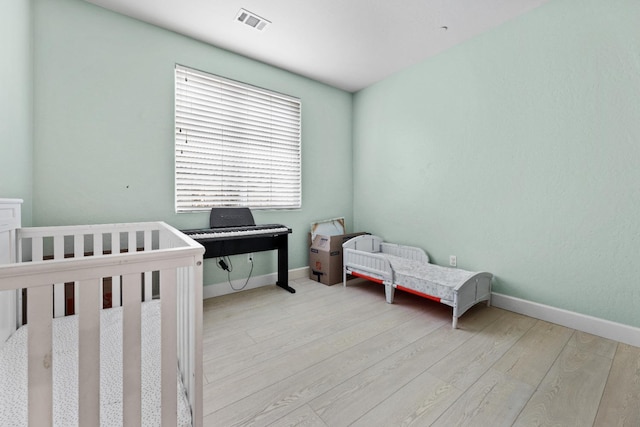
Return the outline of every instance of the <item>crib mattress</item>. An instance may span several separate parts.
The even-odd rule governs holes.
[[[53,402],[54,426],[78,426],[78,377],[77,370],[78,360],[77,341],[78,326],[77,315],[54,319],[53,325]],[[122,307],[101,310],[100,405],[100,418],[101,426],[122,426]],[[27,426],[28,415],[27,370],[27,340],[28,324],[17,330],[7,341],[0,350],[0,426]],[[142,303],[142,424],[146,426],[159,426],[161,421],[160,407],[161,399],[159,386],[161,380],[160,357],[160,305],[158,300]],[[182,381],[178,380],[177,394],[178,404],[178,426],[191,426],[191,415]]]
[[[444,301],[454,301],[454,288],[459,284],[464,282],[476,273],[459,269],[440,266],[432,264],[391,255],[384,254],[389,260],[395,274],[394,284],[403,286],[410,289],[438,298]]]

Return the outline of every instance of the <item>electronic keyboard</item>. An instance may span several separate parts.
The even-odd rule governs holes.
[[[278,277],[276,285],[294,294],[296,290],[288,286],[288,235],[292,232],[291,228],[278,224],[270,224],[256,225],[252,214],[249,208],[237,208],[212,208],[210,215],[210,228],[183,230],[181,231],[205,247],[204,258],[213,258],[239,254],[273,250],[278,250]]]

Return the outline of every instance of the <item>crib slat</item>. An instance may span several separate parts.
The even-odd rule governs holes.
[[[152,293],[152,272],[144,272],[144,295],[145,301],[151,301],[153,296]],[[144,230],[144,251],[148,251],[152,250],[152,234],[151,230]]]
[[[79,336],[78,358],[79,362],[78,372],[79,426],[99,426],[100,404],[100,323],[99,311],[101,307],[101,279],[93,279],[89,281],[76,282],[76,287],[79,292],[78,316]]]
[[[184,348],[189,325],[188,320],[185,316],[187,298],[185,294],[184,278],[180,271],[184,270],[179,267],[177,276],[178,280],[176,287],[177,293],[176,297],[177,303],[177,326],[178,334],[177,338],[178,344],[178,363],[180,364],[182,372],[189,372],[184,361],[189,359],[188,349]],[[189,388],[190,378],[183,378],[183,382],[188,393],[190,392]]]
[[[192,372],[192,355],[189,348],[191,333],[191,325],[189,315],[191,312],[190,308],[189,287],[186,286],[185,275],[187,272],[185,268],[178,268],[178,282],[177,286],[178,296],[178,329],[180,332],[178,338],[178,353],[180,365],[185,372]],[[188,394],[192,393],[191,387],[192,383],[192,378],[183,378],[184,384]]]
[[[120,253],[120,231],[116,231],[111,233],[111,252],[112,254],[116,254]]]
[[[121,276],[112,276],[112,307],[117,307],[121,306]],[[111,234],[111,253],[116,254],[120,253],[120,232],[115,232]]]
[[[194,363],[193,365],[191,384],[192,393],[189,398],[192,405],[193,423],[193,427],[202,427],[203,423],[203,394],[202,389],[203,365],[203,354],[202,335],[203,315],[202,310],[203,290],[203,286],[192,286],[203,282],[203,273],[202,258],[196,258],[196,265],[190,269],[189,283],[188,289],[190,289],[192,314],[193,333],[194,339],[193,346],[190,350]]]
[[[27,288],[27,315],[29,324],[28,337],[28,417],[29,425],[43,426],[52,424],[53,415],[52,394],[52,308],[51,300],[53,289],[49,286]]]
[[[84,257],[84,235],[79,235],[77,234],[73,236],[74,240],[74,258],[80,258]],[[78,282],[74,282],[74,286],[73,287],[74,291],[74,295],[73,304],[74,313],[77,313],[79,309],[78,305],[79,297],[79,286]]]
[[[126,234],[128,234],[128,252],[131,253],[135,253],[137,250],[137,236],[135,231],[130,231]]]
[[[32,261],[42,261],[43,259],[43,242],[42,238],[37,237],[33,237],[35,238],[32,238]]]
[[[54,317],[61,317],[65,315],[65,283],[59,283],[54,285]],[[54,237],[54,259],[64,259],[64,235],[58,235]]]
[[[161,341],[162,345],[161,362],[161,414],[162,426],[175,426],[177,422],[177,402],[176,398],[177,380],[176,374],[177,358],[176,348],[177,344],[176,275],[176,270],[160,270],[161,321]]]
[[[60,235],[56,235],[58,236],[54,236],[54,259],[60,259],[64,258],[64,236]]]
[[[78,234],[73,236],[74,242],[74,256],[75,258],[84,257],[84,235],[80,234]]]
[[[121,277],[119,276],[113,276],[112,279],[112,285],[111,289],[112,293],[112,307],[117,307],[121,306]]]
[[[185,310],[184,315],[185,338],[183,342],[184,348],[185,358],[184,360],[188,370],[188,372],[195,372],[195,366],[196,362],[195,355],[193,350],[196,344],[196,322],[191,319],[191,313],[195,312],[193,293],[193,287],[189,286],[190,280],[191,269],[185,268],[180,268],[183,272],[183,278],[182,287],[185,299],[183,300]],[[189,394],[194,395],[197,393],[194,378],[190,378],[188,385]]]
[[[140,278],[139,274],[124,275],[122,292],[123,300],[123,406],[124,426],[139,426],[141,422],[141,325]]]
[[[99,232],[93,234],[93,245],[92,256],[96,257],[103,256],[103,234]],[[106,308],[104,302],[104,290],[103,281],[104,280],[100,279],[100,293],[101,297],[100,308]]]
[[[194,268],[181,267],[179,277],[180,282],[177,287],[181,301],[180,306],[184,312],[180,324],[181,338],[179,343],[180,351],[180,364],[182,372],[187,372],[183,379],[192,407],[194,426],[201,427],[203,410],[202,403],[202,341],[196,337],[202,337],[202,310],[196,306],[202,303],[202,287],[189,285],[202,279],[202,264],[201,262]]]
[[[93,235],[93,256],[102,256],[103,254],[103,237],[102,233],[97,233]]]

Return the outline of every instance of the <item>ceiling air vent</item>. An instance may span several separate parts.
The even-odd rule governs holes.
[[[245,24],[258,30],[263,30],[267,25],[271,24],[271,22],[260,17],[255,14],[244,9],[240,9],[236,17],[238,21]]]

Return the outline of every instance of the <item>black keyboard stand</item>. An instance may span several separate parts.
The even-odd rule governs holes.
[[[194,239],[205,247],[205,251],[204,258],[215,258],[225,256],[240,254],[273,250],[278,250],[278,275],[276,285],[294,294],[296,290],[288,285],[288,235],[291,231],[277,234],[257,235],[250,235],[243,237],[223,238],[214,238]]]

